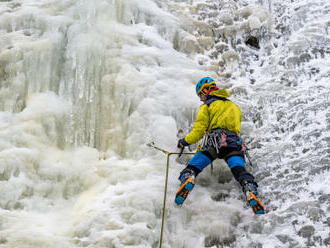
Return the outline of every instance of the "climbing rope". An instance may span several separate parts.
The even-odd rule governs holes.
[[[166,170],[165,180],[164,197],[163,202],[162,217],[161,230],[160,239],[160,243],[159,248],[162,248],[163,235],[164,231],[165,216],[166,208],[167,190],[168,183],[169,165],[169,159],[171,155],[177,155],[181,156],[183,154],[187,154],[192,155],[196,153],[184,153],[182,148],[180,152],[169,152],[163,149],[156,146],[154,142],[152,142],[146,145],[162,152],[167,155]]]

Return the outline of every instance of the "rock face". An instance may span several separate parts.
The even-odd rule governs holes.
[[[322,10],[330,8],[330,4],[321,1],[296,4],[291,5],[291,1],[265,1],[260,5],[239,1],[210,1],[189,7],[192,18],[200,22],[206,22],[213,32],[212,36],[207,31],[201,32],[195,37],[211,37],[215,40],[206,39],[204,44],[199,40],[198,44],[204,52],[202,66],[211,65],[218,65],[217,74],[222,85],[228,85],[235,98],[240,102],[248,128],[244,128],[244,133],[247,137],[256,168],[251,169],[256,176],[263,199],[270,204],[269,208],[275,210],[264,217],[262,226],[257,223],[235,227],[250,234],[271,235],[286,247],[322,246],[329,243],[329,239],[318,230],[330,227],[328,186],[324,184],[329,180],[329,138],[327,132],[330,126],[328,94],[327,82],[323,77],[328,78],[329,71],[316,63],[323,63],[329,59],[330,50],[325,45],[330,42],[330,33],[323,35],[323,30],[328,29],[327,14]],[[234,181],[219,180],[222,189],[213,192],[212,199],[219,204],[230,201],[233,197],[229,185]],[[285,225],[292,233],[271,232],[271,228]],[[216,238],[209,236],[204,242],[210,246],[221,246]],[[254,247],[263,247],[262,241],[255,242],[249,236],[250,244]],[[243,241],[237,238],[234,244],[238,247]],[[240,80],[247,82],[247,86],[239,85]],[[212,187],[210,182],[206,187]],[[308,10],[315,9],[313,13]]]

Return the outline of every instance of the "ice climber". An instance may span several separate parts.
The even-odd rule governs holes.
[[[264,209],[262,204],[257,197],[258,193],[257,188],[258,186],[253,176],[246,169],[244,155],[244,146],[239,135],[240,131],[242,116],[240,108],[231,101],[227,99],[230,95],[225,89],[219,89],[213,79],[209,77],[204,77],[198,81],[196,88],[196,92],[200,99],[203,103],[198,112],[197,118],[190,133],[185,137],[178,141],[178,148],[183,148],[198,141],[203,138],[201,148],[193,157],[189,162],[185,169],[181,171],[179,178],[181,184],[179,189],[176,194],[175,203],[181,206],[195,185],[195,179],[201,171],[217,158],[225,160],[229,167],[234,177],[240,184],[248,202],[255,213],[260,214],[264,213]]]

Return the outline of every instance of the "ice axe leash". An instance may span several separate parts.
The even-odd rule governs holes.
[[[164,231],[165,216],[166,208],[167,191],[168,183],[169,165],[169,159],[171,155],[177,155],[181,156],[183,154],[187,154],[191,155],[195,153],[184,153],[184,148],[182,148],[180,152],[170,152],[156,146],[154,142],[150,142],[152,143],[148,143],[147,146],[151,147],[157,150],[162,152],[167,155],[166,169],[165,180],[164,196],[163,201],[162,217],[161,230],[159,248],[162,248],[163,235]]]

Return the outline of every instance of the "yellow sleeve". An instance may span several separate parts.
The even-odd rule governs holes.
[[[197,118],[193,126],[193,128],[191,132],[185,137],[185,141],[190,144],[193,144],[199,141],[204,135],[209,125],[210,116],[209,115],[208,106],[205,104],[200,107],[200,108],[197,115]]]

